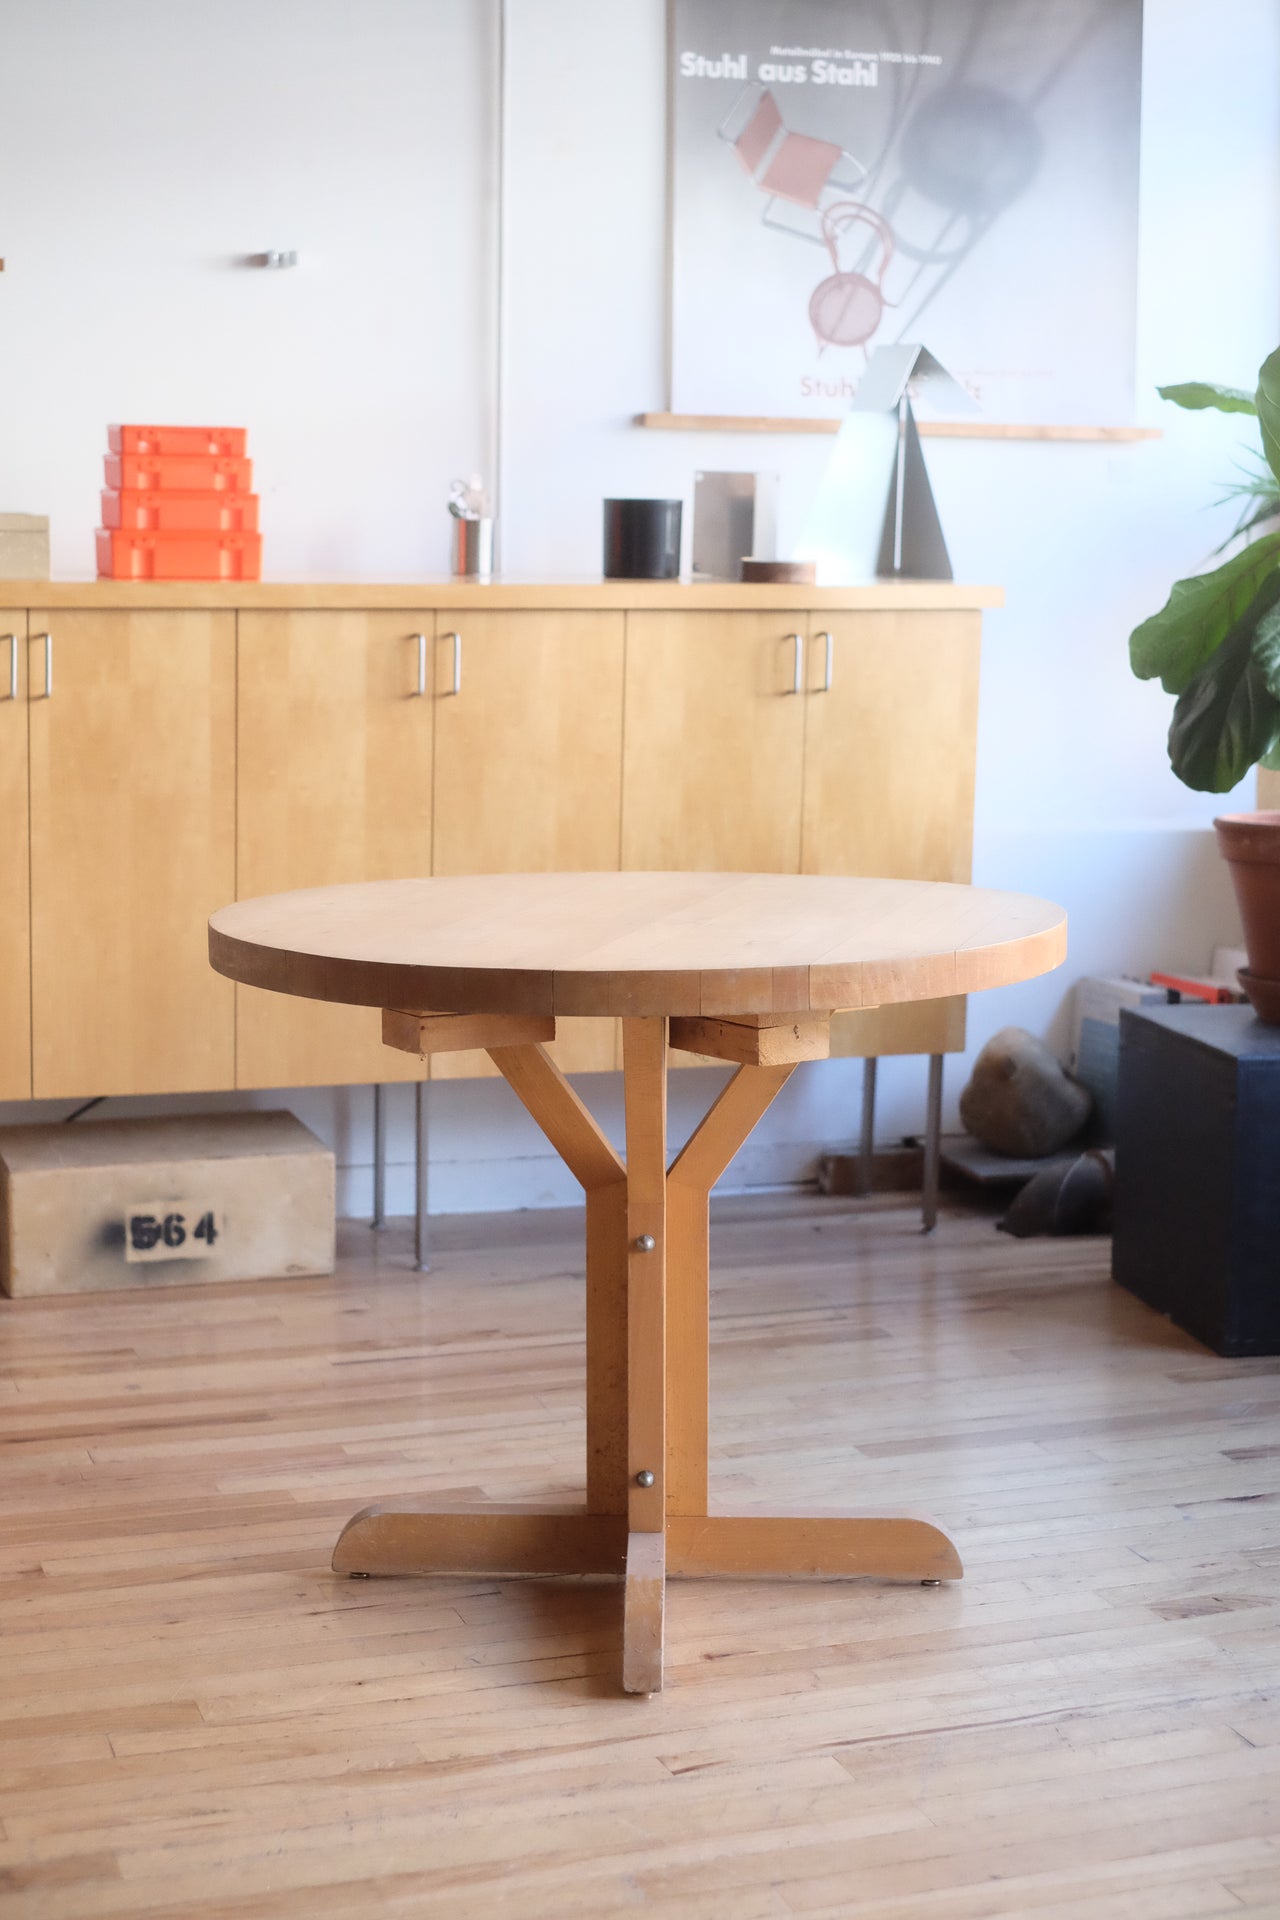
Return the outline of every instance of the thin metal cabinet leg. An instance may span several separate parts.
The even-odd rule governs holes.
[[[859,1158],[859,1187],[861,1194],[866,1195],[872,1191],[873,1174],[877,1063],[876,1057],[868,1056],[863,1063],[861,1131]]]
[[[373,1193],[371,1228],[383,1228],[386,1220],[386,1148],[385,1103],[386,1088],[381,1084],[374,1084],[373,1089]]]
[[[429,1082],[422,1080],[415,1085],[415,1268],[421,1272],[429,1271],[428,1114]]]
[[[922,1230],[927,1233],[933,1230],[937,1221],[940,1174],[940,1144],[944,1056],[940,1054],[930,1055],[924,1154],[922,1204]]]

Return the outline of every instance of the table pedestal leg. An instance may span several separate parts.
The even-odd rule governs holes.
[[[649,1695],[662,1686],[665,1611],[666,1542],[664,1533],[632,1532],[629,1537],[625,1572],[624,1633],[622,1681],[624,1692]]]
[[[667,1205],[666,1150],[667,1023],[664,1018],[624,1019],[623,1040],[627,1160],[627,1508],[629,1529],[624,1616],[623,1686],[628,1692],[649,1694],[661,1688],[665,1597],[665,1531],[667,1504]]]
[[[540,1044],[493,1047],[491,1057],[585,1189],[587,1218],[587,1449],[585,1506],[567,1510],[491,1505],[477,1512],[409,1501],[367,1508],[346,1524],[334,1550],[334,1569],[351,1574],[607,1574],[625,1580],[622,1680],[625,1691],[647,1695],[661,1688],[666,1576],[960,1578],[962,1566],[952,1542],[929,1522],[908,1518],[794,1512],[764,1516],[708,1514],[708,1210],[710,1190],[793,1070],[790,1066],[741,1066],[669,1169],[666,1163],[666,1019],[645,1017],[623,1022],[627,1144],[625,1164]]]

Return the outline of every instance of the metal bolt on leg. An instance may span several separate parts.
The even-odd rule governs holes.
[[[637,1485],[643,1488],[653,1487],[655,1480],[655,1476],[652,1470],[645,1470],[638,1471],[635,1477]]]
[[[656,1246],[655,1236],[646,1233],[639,1236],[634,1240],[633,1244],[636,1251],[646,1253],[654,1251]]]

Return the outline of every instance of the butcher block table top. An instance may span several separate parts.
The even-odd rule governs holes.
[[[220,910],[210,921],[210,956],[216,969],[243,983],[323,1000],[378,1006],[574,1016],[651,1016],[844,1010],[963,993],[1015,982],[1049,970],[1066,955],[1063,909],[1033,897],[943,883],[824,876],[604,872],[490,875],[374,882],[314,889],[241,902]]]

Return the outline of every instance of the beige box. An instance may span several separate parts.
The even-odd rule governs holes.
[[[24,514],[0,513],[0,579],[48,580],[50,566],[48,517]]]
[[[292,1113],[272,1112],[36,1125],[0,1130],[0,1285],[11,1296],[324,1273],[334,1270],[335,1156]]]

